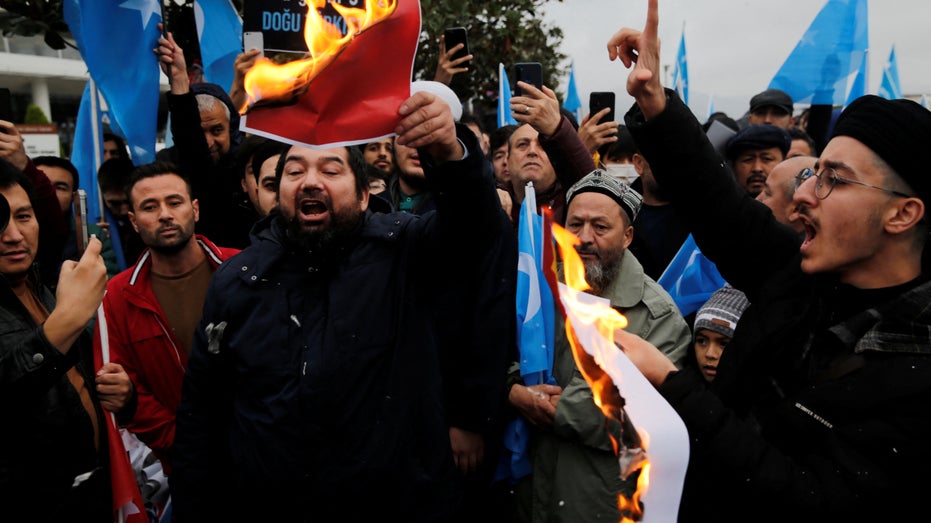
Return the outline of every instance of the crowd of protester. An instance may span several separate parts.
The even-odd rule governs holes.
[[[931,198],[931,181],[918,154],[931,140],[931,113],[914,102],[863,95],[831,122],[831,107],[813,107],[800,119],[788,94],[769,88],[754,95],[744,115],[716,114],[701,122],[660,79],[659,10],[652,0],[643,30],[624,28],[607,40],[612,73],[636,101],[620,121],[600,121],[603,111],[576,121],[552,89],[519,83],[507,109],[517,124],[489,130],[458,104],[450,82],[475,56],[456,57],[442,42],[434,81],[451,96],[416,90],[399,109],[397,136],[320,150],[241,132],[242,80],[260,54],[250,49],[236,59],[233,89],[191,80],[185,52],[167,31],[154,46],[170,86],[167,101],[174,146],[159,152],[157,162],[136,165],[119,135],[108,134],[98,180],[106,211],[86,224],[72,210],[78,172],[66,157],[28,157],[16,126],[0,120],[0,218],[0,386],[9,424],[0,437],[0,501],[37,521],[113,521],[108,424],[113,416],[129,449],[149,521],[429,521],[572,522],[636,518],[640,508],[617,503],[638,489],[637,455],[650,452],[621,401],[612,416],[598,402],[560,317],[551,330],[552,358],[544,372],[527,373],[517,320],[518,279],[529,263],[518,251],[519,225],[530,201],[575,236],[590,290],[629,320],[614,341],[682,419],[689,435],[688,464],[678,513],[680,521],[839,521],[872,517],[903,521],[921,509],[926,482],[913,472],[930,466],[931,330],[925,198]],[[685,314],[658,280],[689,234],[726,281],[697,312]],[[729,129],[729,139],[713,142],[707,134],[717,121]]]

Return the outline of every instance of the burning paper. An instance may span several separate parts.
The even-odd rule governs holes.
[[[591,386],[596,403],[611,423],[621,423],[626,427],[635,427],[636,434],[624,433],[624,441],[614,442],[619,461],[619,474],[624,477],[640,468],[637,491],[632,500],[622,498],[618,501],[624,521],[664,522],[676,521],[689,454],[688,433],[682,420],[629,359],[613,342],[614,329],[627,327],[626,319],[611,306],[608,300],[582,292],[589,288],[584,279],[585,267],[573,246],[579,240],[560,226],[554,225],[553,233],[562,254],[566,284],[559,283],[560,299],[567,318],[566,331],[573,349],[577,366]]]
[[[412,69],[420,31],[420,8],[418,0],[364,0],[364,8],[347,7],[336,3],[329,4],[345,19],[346,34],[317,11],[326,5],[326,0],[309,0],[304,33],[309,52],[305,58],[281,65],[262,58],[245,76],[245,89],[248,96],[241,125],[243,131],[299,145],[322,148],[363,143],[392,135],[399,118],[396,110],[411,94]]]

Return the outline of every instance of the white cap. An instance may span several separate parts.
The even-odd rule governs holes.
[[[411,83],[411,94],[418,92],[427,92],[436,95],[446,102],[449,106],[455,121],[459,121],[462,115],[463,111],[461,102],[453,90],[445,84],[435,81],[429,81],[419,80]]]

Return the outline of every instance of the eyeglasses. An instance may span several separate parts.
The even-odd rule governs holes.
[[[807,180],[813,177],[817,178],[815,188],[815,194],[818,199],[824,200],[830,195],[836,185],[853,184],[873,188],[899,197],[910,198],[910,195],[897,191],[869,184],[855,180],[839,176],[834,168],[827,168],[823,169],[820,173],[815,173],[812,169],[808,168],[802,169],[795,178],[795,191]]]

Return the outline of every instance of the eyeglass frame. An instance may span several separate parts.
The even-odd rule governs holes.
[[[815,173],[813,169],[806,167],[801,170],[795,177],[795,185],[794,190],[797,191],[805,181],[813,177],[817,178],[815,189],[815,196],[820,200],[824,200],[832,193],[834,188],[838,181],[845,183],[863,186],[880,190],[892,195],[905,198],[911,198],[912,196],[898,191],[839,176],[835,168],[831,167],[825,167],[820,173]],[[833,171],[833,176],[826,194],[822,197],[819,193],[824,184],[822,176],[828,171]]]

